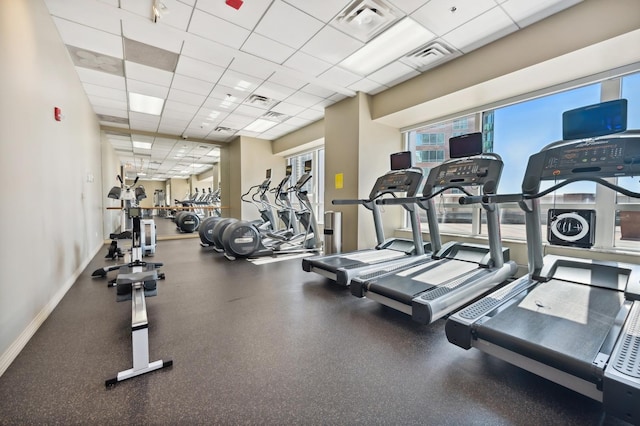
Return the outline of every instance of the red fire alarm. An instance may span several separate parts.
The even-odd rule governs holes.
[[[226,4],[229,6],[233,7],[234,9],[239,10],[243,3],[243,1],[241,0],[226,0]]]
[[[56,121],[60,121],[62,120],[62,116],[61,109],[58,107],[54,107],[54,117]]]

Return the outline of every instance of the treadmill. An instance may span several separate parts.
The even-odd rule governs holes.
[[[522,185],[523,194],[488,196],[482,201],[510,202],[517,201],[525,213],[529,263],[529,273],[452,315],[445,325],[447,340],[465,349],[476,348],[603,403],[605,412],[633,424],[640,424],[640,265],[551,255],[543,256],[539,198],[571,182],[580,181],[594,181],[624,195],[640,199],[640,194],[629,191],[603,178],[640,175],[640,131],[631,131],[586,139],[554,142],[530,157]],[[588,248],[595,219],[589,211],[577,210],[571,212],[551,213],[548,239],[554,243],[562,235],[562,244]],[[541,181],[551,181],[556,184],[540,192]],[[614,120],[584,120],[587,125]]]
[[[388,272],[361,276],[351,282],[350,291],[355,297],[366,297],[407,314],[415,321],[422,324],[429,324],[461,307],[507,280],[517,272],[517,264],[509,259],[509,250],[501,246],[498,210],[493,203],[482,203],[487,215],[488,245],[454,242],[449,242],[433,253],[432,258],[416,266],[411,265]],[[478,132],[479,150],[472,149],[468,152],[458,149],[456,141],[468,146],[468,140],[454,138],[450,140],[451,159],[431,169],[423,190],[423,197],[418,199],[419,203],[429,200],[449,189],[456,188],[466,192],[464,187],[481,186],[485,194],[493,194],[499,182],[503,164],[499,156],[493,153],[477,154],[468,157],[464,154],[482,152],[482,135]],[[396,199],[382,201],[391,204],[400,203],[405,200]],[[464,156],[457,159],[455,151]]]
[[[423,242],[418,214],[414,204],[406,203],[402,206],[409,212],[412,230],[412,240],[397,238],[385,239],[384,235],[380,205],[375,201],[386,195],[395,197],[399,194],[414,198],[420,190],[423,178],[422,172],[411,168],[411,152],[402,152],[391,155],[391,170],[377,179],[367,199],[332,200],[333,205],[362,205],[373,213],[377,244],[374,248],[336,254],[309,257],[302,260],[302,267],[304,271],[317,273],[332,280],[341,285],[348,286],[353,278],[367,271],[370,266],[386,263],[402,263],[417,257],[427,258],[431,245]]]

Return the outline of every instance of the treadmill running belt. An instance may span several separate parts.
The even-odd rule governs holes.
[[[372,263],[379,262],[385,260],[389,260],[403,257],[407,255],[406,253],[394,250],[382,249],[378,250],[373,250],[365,252],[355,253],[351,255],[346,255],[342,257],[350,260],[354,260],[365,263]]]
[[[368,290],[401,302],[411,306],[412,299],[422,293],[446,282],[466,274],[473,270],[478,269],[478,264],[454,260],[443,260],[438,262],[425,264],[423,268],[411,268],[412,274],[407,276],[407,271],[380,278],[382,279],[372,281]]]
[[[624,300],[623,292],[556,280],[538,284],[523,300],[507,307],[497,315],[480,324],[477,329],[477,337],[584,379],[593,382],[596,378],[592,364],[612,325]]]

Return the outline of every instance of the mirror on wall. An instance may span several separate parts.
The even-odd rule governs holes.
[[[105,130],[104,135],[114,149],[119,162],[119,169],[125,180],[125,185],[131,185],[138,178],[137,186],[144,186],[147,197],[138,203],[143,210],[144,216],[155,220],[158,240],[180,238],[198,238],[197,223],[179,229],[172,219],[178,211],[191,211],[198,217],[193,222],[202,221],[208,216],[222,214],[220,199],[220,163],[221,151],[220,146],[209,141],[197,141],[153,135],[132,134],[113,130]]]

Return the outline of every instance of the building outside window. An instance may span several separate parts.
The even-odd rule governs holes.
[[[318,223],[322,223],[324,214],[324,148],[320,148],[293,156],[287,158],[287,164],[292,167],[291,185],[294,185],[297,181],[304,173],[304,165],[306,161],[311,160],[312,169],[311,172],[311,179],[304,185],[303,190],[306,191],[314,210]],[[298,200],[293,196],[291,200],[294,207],[299,208]]]

